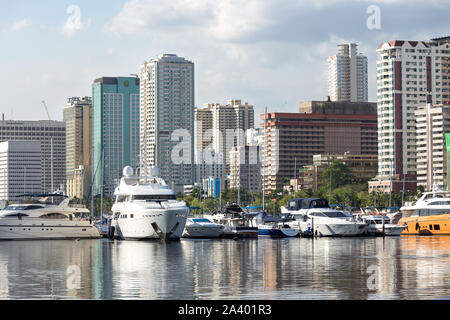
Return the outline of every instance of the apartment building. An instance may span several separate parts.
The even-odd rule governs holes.
[[[328,57],[328,71],[329,75],[328,86],[329,94],[331,101],[368,102],[368,64],[366,56],[357,53],[357,44],[353,43],[343,44],[338,45],[338,52],[336,55]]]

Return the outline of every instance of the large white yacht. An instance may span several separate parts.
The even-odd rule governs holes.
[[[328,204],[327,200],[318,198],[301,198],[289,200],[287,208],[283,206],[281,208],[281,213],[290,213],[294,220],[287,222],[290,227],[299,229],[301,233],[306,234],[312,231],[314,236],[355,236],[360,235],[367,225],[366,223],[356,220],[340,211],[331,208]]]
[[[100,234],[90,218],[89,210],[83,207],[75,207],[69,206],[70,199],[64,196],[56,194],[34,194],[32,195],[24,195],[28,200],[24,203],[10,204],[0,212],[0,240],[18,240],[51,239],[100,238]],[[41,198],[38,200],[30,200],[37,197]]]
[[[176,240],[180,239],[184,230],[189,210],[185,202],[176,200],[176,195],[159,175],[159,169],[156,167],[151,167],[148,176],[135,176],[131,167],[128,166],[123,169],[123,177],[121,178],[119,186],[114,190],[115,202],[112,207],[113,218],[110,228],[110,236],[114,236],[120,239],[133,240],[147,239]]]

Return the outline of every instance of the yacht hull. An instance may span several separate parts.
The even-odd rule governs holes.
[[[209,226],[193,225],[191,226],[186,226],[182,236],[188,238],[218,238],[222,236],[223,232],[223,226]]]
[[[8,221],[6,219],[0,222],[0,240],[38,240],[61,239],[86,239],[99,238],[101,237],[96,227],[90,223],[86,221],[75,222],[71,221],[46,222],[38,221],[28,221],[20,220],[21,222],[15,219]]]
[[[328,236],[332,237],[343,236],[356,236],[361,235],[362,231],[366,226],[365,224],[353,223],[330,224],[314,223],[313,236]],[[296,222],[291,223],[291,227],[295,228],[296,226],[302,234],[310,234],[309,228],[311,228],[311,223],[302,222],[298,223]]]
[[[181,237],[185,226],[188,213],[188,209],[154,209],[149,211],[139,212],[133,212],[129,211],[121,213],[131,217],[132,213],[134,218],[121,219],[115,224],[116,230],[116,237],[120,239],[129,240],[144,240],[148,239],[169,240],[179,240]]]
[[[406,225],[406,227],[400,235],[450,235],[450,214],[443,214],[441,215],[403,218],[399,220],[398,225]]]

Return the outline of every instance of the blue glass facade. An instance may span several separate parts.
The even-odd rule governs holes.
[[[104,195],[112,196],[115,187],[121,177],[123,167],[129,165],[136,169],[139,163],[139,79],[134,77],[103,77],[95,80],[92,86],[93,93],[92,97],[93,111],[93,168],[95,176],[94,179],[94,195],[100,194],[102,182],[102,169],[104,174],[103,179]],[[102,151],[104,154],[104,162],[103,167],[101,162],[102,158]]]

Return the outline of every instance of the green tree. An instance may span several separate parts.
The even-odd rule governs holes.
[[[333,161],[324,171],[321,176],[321,184],[325,190],[330,190],[330,175],[331,177],[331,189],[336,188],[340,188],[338,187],[344,186],[352,182],[352,176],[350,170],[343,162],[337,161]]]

